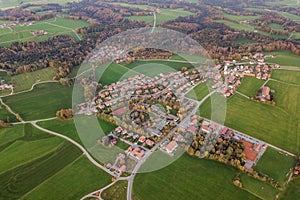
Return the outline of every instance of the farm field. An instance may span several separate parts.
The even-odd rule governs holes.
[[[40,82],[43,81],[51,81],[56,73],[56,72],[54,69],[50,68],[47,68],[43,69],[28,73],[24,73],[17,75],[11,76],[11,83],[14,84],[14,92],[19,92],[21,91],[30,89],[34,83]]]
[[[52,36],[64,34],[72,35],[71,36],[75,38],[73,39],[80,40],[79,36],[74,33],[75,29],[90,25],[86,21],[68,19],[64,18],[55,17],[55,18],[39,21],[29,26],[23,26],[19,25],[9,28],[0,29],[0,45],[4,46],[8,46],[13,42],[21,42],[33,40],[36,41],[42,41],[47,39]],[[43,30],[47,32],[48,34],[46,35],[38,36],[34,36],[29,32],[34,31],[40,31],[38,30]]]
[[[119,181],[114,184],[114,185],[107,189],[102,192],[101,196],[103,199],[116,200],[126,200],[127,198],[127,186],[128,182],[126,181]]]
[[[253,77],[245,77],[241,82],[241,86],[239,87],[237,91],[242,93],[249,97],[251,97],[255,95],[262,86],[263,85],[265,81],[263,80],[257,79]]]
[[[126,7],[132,7],[142,9],[154,8],[154,7],[147,5],[141,5],[133,4],[118,2],[112,2],[114,3],[110,3],[113,4],[118,5]]]
[[[188,93],[187,92],[186,97],[200,101],[201,100],[206,96],[209,94],[209,90],[207,85],[205,84],[207,83],[201,83],[199,84],[192,90]]]
[[[222,15],[226,18],[237,21],[238,22],[246,20],[248,21],[252,21],[256,19],[258,19],[262,16],[261,15],[251,16],[244,16],[240,15],[242,16],[234,15],[225,13]]]
[[[73,0],[22,0],[23,3],[21,4],[23,5],[31,3],[37,3],[35,4],[42,3],[53,3],[64,4],[68,2],[73,2]],[[0,0],[0,9],[3,9],[13,7],[19,6],[21,5],[18,0]]]
[[[135,200],[162,199],[181,199],[201,199],[204,195],[206,199],[220,199],[230,197],[232,199],[258,199],[255,196],[233,185],[232,180],[238,172],[238,170],[230,166],[209,160],[191,157],[185,154],[183,156],[167,167],[157,171],[146,173],[137,174],[133,187],[133,196]]]
[[[227,101],[227,108],[225,125],[232,128],[245,133],[269,143],[282,148],[285,150],[295,153],[300,153],[298,132],[299,130],[299,119],[295,113],[295,110],[299,101],[295,101],[296,95],[295,90],[291,90],[280,85],[278,88],[270,87],[275,90],[276,94],[283,92],[286,102],[281,102],[284,100],[275,97],[277,106],[274,107],[250,100],[237,94],[231,97]],[[207,118],[211,118],[211,109],[210,107],[211,103],[209,98],[200,107],[200,111],[201,115]],[[281,105],[283,104],[286,106],[284,111]],[[278,91],[280,87],[282,90]]]
[[[62,139],[54,137],[50,137],[37,129],[34,128],[29,124],[25,125],[17,125],[16,128],[14,127],[7,129],[9,131],[3,130],[5,135],[6,135],[6,139],[4,140],[7,144],[4,149],[0,152],[1,157],[0,166],[0,174],[8,170],[19,166],[29,162],[32,160],[43,156],[50,151],[52,151],[58,147],[63,142]],[[11,130],[16,131],[14,135],[10,137],[6,134],[12,132]],[[23,134],[23,137],[20,135]]]
[[[181,16],[183,17],[187,16],[192,15],[194,14],[181,8],[177,9],[161,9],[161,12],[157,14],[156,13],[157,19],[156,23],[157,25],[162,24],[167,21],[173,20]],[[144,21],[152,26],[154,18],[151,14],[150,16],[133,16],[129,17],[130,19],[140,21]]]
[[[278,30],[284,30],[285,29],[282,25],[274,23],[270,23],[272,24],[269,24],[269,26],[271,29]]]
[[[36,187],[26,195],[22,198],[27,200],[34,199],[80,199],[85,195],[93,191],[103,187],[111,182],[111,178],[110,175],[90,163],[88,159],[82,156],[63,168],[56,174],[51,177]]]
[[[0,120],[4,121],[5,122],[18,122],[19,120],[12,114],[8,111],[7,112],[6,107],[0,104]]]
[[[23,196],[60,171],[71,163],[81,155],[81,151],[70,143],[65,142],[54,150],[50,151],[42,157],[36,159],[32,159],[31,162],[25,163],[20,166],[4,172],[5,173],[0,174],[0,199],[19,199]]]
[[[240,179],[243,185],[244,190],[248,191],[255,194],[256,195],[262,199],[267,200],[274,200],[276,196],[280,191],[270,185],[250,177],[248,175],[244,174],[240,174]]]
[[[300,67],[300,57],[294,54],[293,54],[289,51],[273,51],[275,52],[267,53],[265,54],[272,54],[276,55],[276,58],[269,58],[265,61],[272,63],[275,63],[284,66],[295,66]]]
[[[284,182],[288,179],[288,172],[289,174],[291,168],[295,165],[296,161],[295,159],[290,156],[287,156],[276,151],[276,150],[269,147],[258,162],[256,166],[254,168],[255,170],[264,174],[266,174],[276,180],[283,186]]]
[[[277,80],[292,84],[299,84],[300,86],[300,72],[298,71],[282,70],[274,70],[273,69],[271,78]]]
[[[20,114],[21,117],[25,120],[30,120],[48,118],[55,117],[57,110],[71,108],[72,96],[72,88],[63,86],[58,83],[48,83],[46,84],[41,84],[36,86],[33,91],[19,94],[9,97],[3,98],[3,101],[11,107],[15,112]]]
[[[277,12],[284,17],[285,17],[292,20],[300,20],[300,16],[296,15],[286,12]]]
[[[237,39],[235,42],[235,44],[250,44],[257,43],[257,41],[248,39],[246,38],[239,38],[241,39]]]
[[[38,125],[49,130],[59,133],[68,137],[72,139],[81,144],[82,144],[82,142],[78,134],[73,120],[67,121],[51,120],[49,121],[39,122]],[[98,117],[98,121],[104,133],[105,134],[109,134],[116,126],[99,118]],[[89,120],[92,117],[87,116],[83,116],[87,119],[85,120]]]
[[[300,187],[300,179],[298,176],[298,178],[290,182],[285,191],[280,195],[280,199],[285,200],[294,200],[298,198],[299,197]]]

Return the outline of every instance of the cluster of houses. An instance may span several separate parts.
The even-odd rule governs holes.
[[[0,24],[0,28],[10,28],[18,25],[21,26],[29,26],[35,23],[34,21],[30,21],[21,23],[18,21],[14,21],[9,23]]]
[[[0,82],[0,91],[5,90],[13,90],[14,86],[11,84],[7,84],[6,81],[0,78],[1,79]]]
[[[260,89],[255,97],[257,99],[263,102],[270,101],[274,100],[273,99],[272,94],[273,93],[275,92],[269,88],[271,87],[265,86]]]
[[[94,63],[104,59],[113,60],[117,63],[119,63],[127,61],[130,57],[126,52],[127,51],[118,48],[114,46],[112,46],[108,45],[110,46],[105,46],[101,47],[95,51],[89,59],[89,62]]]
[[[242,79],[247,76],[252,77],[254,77],[258,79],[267,80],[271,77],[271,72],[272,66],[269,65],[264,62],[264,58],[263,54],[258,53],[253,56],[253,57],[256,61],[250,61],[248,64],[244,63],[237,63],[234,61],[225,61],[224,68],[223,72],[226,84],[223,85],[221,89],[222,94],[226,97],[229,97],[234,94],[236,90],[241,84]],[[243,58],[245,59],[249,58],[247,57]]]

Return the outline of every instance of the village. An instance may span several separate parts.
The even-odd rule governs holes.
[[[170,156],[174,156],[179,149],[186,150],[193,140],[192,138],[200,132],[211,139],[210,147],[214,145],[220,138],[226,140],[236,142],[243,145],[242,151],[246,157],[241,160],[244,168],[249,170],[256,164],[267,148],[267,144],[261,141],[199,116],[195,114],[195,108],[200,105],[198,101],[188,98],[185,95],[200,83],[212,82],[211,89],[221,93],[228,97],[232,95],[240,84],[244,76],[251,76],[261,79],[267,80],[271,75],[271,68],[276,66],[270,66],[264,62],[262,53],[252,56],[256,59],[242,64],[238,63],[226,61],[223,66],[217,65],[210,69],[202,69],[201,67],[194,69],[177,71],[166,74],[161,73],[154,77],[148,77],[143,74],[136,75],[106,86],[90,101],[78,105],[78,114],[83,114],[88,115],[97,114],[102,118],[112,113],[114,122],[118,127],[106,136],[99,138],[98,143],[113,146],[117,145],[119,142],[127,144],[128,148],[122,153],[117,156],[115,163],[107,163],[106,167],[119,175],[124,172],[131,171],[138,162],[154,147],[158,145],[158,149]],[[262,88],[261,94],[261,98],[269,99],[268,92],[271,92],[266,88]],[[210,151],[197,153],[198,158],[205,155]],[[90,59],[95,60],[98,55]],[[251,66],[245,64],[251,62]]]

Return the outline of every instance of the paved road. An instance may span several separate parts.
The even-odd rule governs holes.
[[[153,15],[154,13],[154,18],[153,29],[152,27],[151,33],[153,33],[156,27],[157,17],[156,18],[156,13],[154,10]]]

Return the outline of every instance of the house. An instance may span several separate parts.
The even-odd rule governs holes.
[[[177,142],[175,141],[171,141],[166,147],[167,154],[168,153],[172,153],[178,146]]]
[[[123,108],[120,108],[114,111],[113,114],[117,116],[119,116],[125,113],[126,112],[126,108],[125,107],[121,107]]]
[[[191,126],[189,127],[188,127],[187,131],[192,132],[190,133],[194,133],[196,131],[196,127],[195,126]]]
[[[229,128],[225,127],[224,127],[221,133],[222,135],[226,135],[230,132]]]
[[[141,136],[138,141],[141,143],[144,143],[146,141],[146,137],[145,136]]]
[[[207,133],[207,134],[211,132],[209,131],[211,131],[209,127],[207,126],[202,125],[201,130],[206,133]]]
[[[154,143],[152,140],[148,139],[147,138],[146,143],[147,145],[151,147],[155,144]]]
[[[121,173],[125,171],[126,169],[126,165],[123,165],[121,166],[116,170],[120,173]]]

